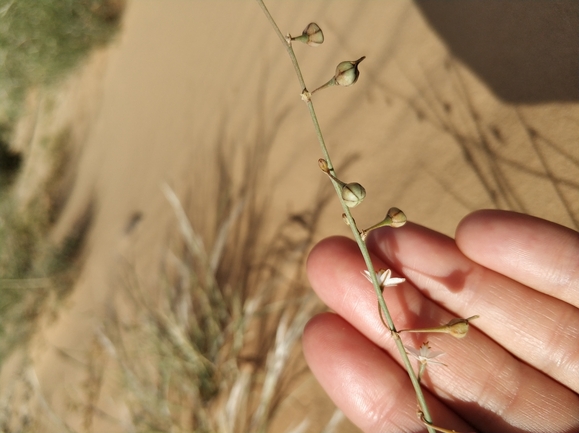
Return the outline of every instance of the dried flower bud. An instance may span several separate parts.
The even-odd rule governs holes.
[[[366,195],[365,188],[360,184],[355,182],[353,183],[349,183],[344,185],[341,192],[342,198],[347,206],[351,208],[358,206],[362,202]]]
[[[350,223],[348,219],[346,214],[344,213],[342,213],[342,218],[344,222],[347,226],[350,226]]]
[[[385,220],[389,220],[391,222],[390,225],[391,227],[396,228],[402,227],[407,222],[407,218],[403,211],[395,207],[391,207],[387,213]]]
[[[391,227],[396,228],[401,227],[405,224],[407,220],[406,216],[403,211],[395,207],[391,207],[388,212],[384,219],[378,223],[360,232],[361,238],[365,241],[370,231],[382,227]]]
[[[323,43],[324,39],[323,33],[320,27],[315,23],[310,23],[304,30],[300,36],[291,38],[292,41],[298,41],[306,44],[310,46],[317,46]]]
[[[361,203],[366,196],[366,192],[364,187],[360,184],[355,182],[347,184],[336,177],[331,173],[326,160],[322,158],[318,159],[318,164],[321,170],[325,172],[329,177],[339,184],[341,190],[341,194],[342,198],[347,206],[351,208],[355,207]]]
[[[342,62],[337,66],[335,74],[328,82],[312,91],[308,96],[310,97],[316,92],[322,89],[336,85],[345,86],[349,86],[355,83],[359,76],[358,64],[365,59],[365,55],[359,59],[355,61],[346,61]]]
[[[346,61],[342,62],[337,66],[336,71],[334,78],[336,84],[343,86],[349,86],[353,84],[358,80],[359,76],[358,64],[365,59],[365,55],[359,59],[355,61]]]
[[[329,169],[328,164],[326,160],[322,158],[321,157],[318,161],[318,164],[320,168],[323,172],[328,174],[329,173]]]
[[[477,318],[480,316],[476,315],[464,320],[459,318],[453,319],[446,325],[448,328],[448,333],[454,337],[460,339],[465,337],[469,329],[469,321]]]

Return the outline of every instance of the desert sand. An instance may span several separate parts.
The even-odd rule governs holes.
[[[192,222],[209,246],[212,242],[214,203],[219,189],[217,157],[222,151],[235,183],[241,184],[242,166],[252,151],[260,153],[258,194],[269,199],[267,221],[256,228],[269,236],[289,214],[315,208],[319,190],[331,193],[331,186],[318,168],[319,146],[288,56],[258,6],[253,1],[129,0],[118,38],[109,46],[96,52],[63,86],[60,102],[43,124],[47,133],[68,124],[75,138],[74,186],[53,236],[59,239],[90,203],[95,211],[86,247],[84,266],[72,293],[55,319],[47,321],[32,342],[32,365],[43,402],[34,408],[49,430],[62,431],[56,417],[82,432],[82,417],[69,407],[86,379],[86,360],[96,333],[111,309],[119,309],[123,267],[130,262],[142,285],[153,292],[159,283],[159,263],[166,253],[167,235],[177,222],[160,186],[168,184],[193,213]],[[430,2],[403,1],[381,2],[342,1],[270,2],[270,9],[282,30],[296,36],[312,20],[324,30],[325,42],[320,47],[294,46],[308,87],[313,88],[330,79],[338,62],[365,57],[358,83],[350,88],[328,88],[314,97],[318,117],[340,178],[363,183],[368,193],[366,200],[353,214],[362,227],[378,222],[392,205],[404,210],[409,219],[452,236],[457,223],[469,212],[483,208],[510,209],[535,215],[577,229],[579,225],[579,155],[578,8],[576,2],[509,2],[507,13],[497,4]],[[306,416],[312,421],[307,431],[321,431],[334,409],[308,373],[301,375],[281,405],[274,432],[293,428]],[[104,415],[93,421],[92,431],[121,431],[126,409],[109,386],[104,388],[96,403]],[[337,200],[325,205],[315,239],[334,234],[348,235]],[[345,420],[335,431],[358,431]],[[9,364],[3,371],[4,384],[10,377]]]

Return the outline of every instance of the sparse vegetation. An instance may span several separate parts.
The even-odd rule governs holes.
[[[0,109],[0,124],[4,125],[4,133],[9,132],[21,110],[21,105],[27,91],[33,86],[45,86],[54,83],[73,67],[94,47],[108,42],[117,28],[124,4],[124,0],[83,0],[70,2],[57,0],[36,1],[32,0],[0,0],[0,7]]]
[[[59,246],[50,240],[50,232],[68,196],[68,187],[64,174],[68,170],[71,139],[69,130],[65,128],[57,134],[42,138],[45,155],[42,162],[46,168],[46,176],[40,181],[29,186],[34,192],[23,202],[12,189],[26,163],[25,157],[11,147],[12,132],[22,112],[23,102],[27,92],[33,88],[42,89],[54,84],[75,66],[93,47],[106,43],[114,34],[125,2],[114,0],[85,0],[76,2],[0,0],[0,317],[0,365],[17,343],[24,343],[34,327],[35,319],[51,294],[57,300],[67,293],[72,284],[74,264],[78,262],[79,254],[91,220],[93,209],[89,206]]]
[[[163,283],[161,288],[144,288],[128,262],[123,283],[132,314],[113,312],[95,338],[95,352],[105,352],[120,372],[123,401],[130,414],[130,429],[137,431],[214,432],[268,432],[280,404],[306,368],[299,345],[302,329],[313,313],[322,307],[305,282],[304,262],[315,233],[319,217],[330,196],[320,196],[315,208],[289,215],[269,239],[256,228],[268,217],[267,198],[259,187],[263,182],[256,167],[267,158],[267,149],[247,155],[242,185],[234,185],[228,163],[218,162],[219,192],[206,210],[217,215],[214,232],[203,229],[203,236],[193,226],[190,218],[195,212],[188,213],[175,192],[165,184],[163,191],[177,220],[178,230],[171,239],[160,272]],[[89,426],[99,414],[89,398],[83,416]],[[90,395],[98,395],[102,381],[93,381]],[[294,428],[307,426],[307,420],[295,420]],[[327,431],[331,432],[337,419],[332,419]],[[203,239],[212,239],[207,247]]]
[[[91,221],[93,209],[89,206],[61,243],[55,244],[49,237],[51,229],[66,198],[67,189],[62,186],[62,166],[56,162],[66,160],[66,156],[59,154],[68,152],[68,143],[61,142],[58,149],[55,149],[55,161],[46,161],[51,165],[52,169],[41,190],[36,193],[31,201],[24,205],[16,200],[9,190],[4,192],[0,198],[0,317],[0,364],[17,343],[23,343],[34,328],[35,320],[48,296],[52,293],[57,299],[62,297],[70,290],[74,273],[74,264],[78,262],[80,252]]]

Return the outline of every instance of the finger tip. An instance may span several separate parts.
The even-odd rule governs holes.
[[[351,263],[355,255],[359,254],[356,244],[349,238],[339,236],[335,236],[324,239],[314,246],[309,255],[306,264],[306,272],[309,280],[315,290],[320,287],[327,285],[328,282],[332,280],[330,276],[343,273],[344,269],[340,269],[337,264]]]
[[[340,236],[331,236],[320,241],[313,247],[308,256],[306,264],[307,268],[315,267],[322,263],[323,264],[327,259],[329,254],[331,254],[336,251],[336,249],[342,248],[346,243],[351,243],[350,239]]]
[[[311,361],[313,361],[321,346],[323,346],[327,336],[331,334],[331,329],[337,317],[335,313],[325,312],[313,316],[307,323],[304,328],[302,338],[302,345],[305,357],[309,365]]]
[[[472,251],[474,244],[479,250],[481,246],[489,243],[481,242],[493,236],[498,224],[502,224],[520,215],[514,212],[492,209],[482,209],[473,212],[464,217],[457,226],[455,233],[455,241],[460,250],[464,253]]]
[[[457,226],[455,233],[458,236],[462,232],[467,231],[473,228],[477,228],[481,224],[493,219],[504,212],[499,210],[489,209],[481,209],[472,212],[467,215],[461,220]]]
[[[323,313],[317,314],[310,318],[304,327],[303,336],[304,341],[308,343],[308,344],[312,341],[317,339],[317,337],[325,332],[325,328],[328,320],[328,316],[333,316],[335,313],[325,312]]]
[[[416,420],[412,414],[413,400],[413,392],[406,385],[406,375],[385,352],[376,346],[343,318],[333,313],[322,313],[309,321],[304,330],[303,347],[306,360],[315,377],[337,406],[341,408],[351,421],[364,431],[377,431],[390,430],[401,425],[417,427]]]
[[[456,230],[456,235],[470,231],[477,231],[494,226],[497,224],[511,223],[518,224],[522,221],[530,218],[534,218],[528,215],[512,211],[496,209],[481,209],[472,212],[464,217],[459,223]]]

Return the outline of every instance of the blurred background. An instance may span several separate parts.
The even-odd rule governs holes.
[[[304,261],[313,243],[330,234],[349,235],[331,186],[316,164],[321,152],[289,58],[258,5],[254,1],[142,0],[21,1],[0,0],[0,423],[0,431],[89,432],[203,432],[358,432],[334,407],[306,368],[300,349],[300,332],[309,317],[324,308],[309,288],[304,277]],[[532,214],[577,230],[579,226],[579,4],[573,0],[501,1],[409,0],[389,1],[327,1],[269,2],[268,6],[282,31],[296,36],[313,20],[322,28],[326,40],[320,47],[294,46],[308,88],[314,89],[332,77],[338,62],[366,57],[356,86],[323,90],[314,97],[317,114],[340,179],[364,184],[368,198],[353,213],[361,227],[380,221],[391,206],[402,208],[410,220],[452,236],[460,219],[477,208],[501,208]]]

